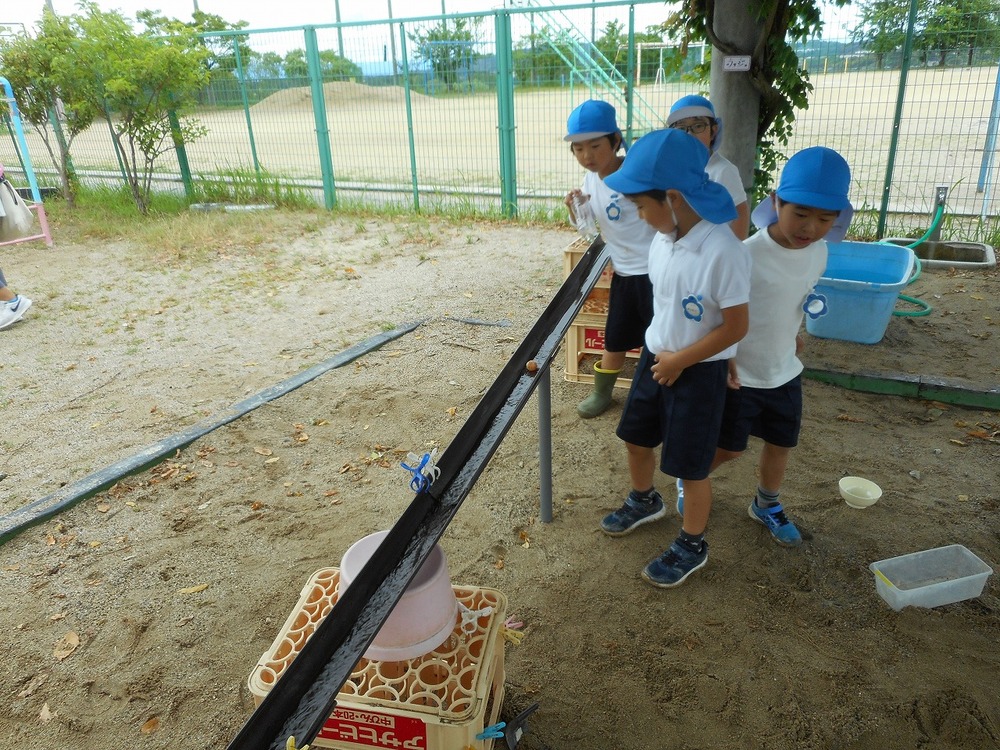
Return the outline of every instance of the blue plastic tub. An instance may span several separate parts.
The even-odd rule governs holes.
[[[884,243],[843,242],[829,244],[827,267],[816,287],[816,293],[826,298],[826,313],[817,317],[806,315],[806,330],[813,336],[870,344],[878,343],[883,337],[890,321],[898,296],[907,285],[914,271],[916,257],[911,249]]]

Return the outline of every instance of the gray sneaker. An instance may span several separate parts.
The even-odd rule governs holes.
[[[629,494],[621,508],[605,517],[601,523],[601,530],[608,535],[617,537],[629,534],[637,527],[643,524],[658,520],[664,516],[666,511],[661,495],[654,490],[648,499],[643,499],[633,490]]]

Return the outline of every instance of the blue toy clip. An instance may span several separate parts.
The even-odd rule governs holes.
[[[419,493],[427,490],[440,473],[440,469],[434,464],[434,457],[438,449],[434,448],[430,453],[426,453],[419,459],[419,463],[413,466],[401,461],[401,466],[413,475],[408,486],[415,492]],[[409,453],[406,459],[412,462],[418,461],[418,457],[414,453]]]
[[[486,727],[482,732],[476,735],[476,740],[497,739],[505,738],[503,730],[506,726],[506,722],[502,722]]]

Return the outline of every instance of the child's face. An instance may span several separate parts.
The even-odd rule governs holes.
[[[671,209],[669,193],[665,201],[660,201],[648,195],[637,195],[630,198],[637,207],[639,216],[648,224],[659,232],[666,234],[673,232],[676,226],[674,219],[674,213]]]
[[[832,227],[840,212],[815,208],[782,201],[772,194],[772,199],[775,203],[779,220],[768,228],[769,235],[781,246],[790,249],[802,249],[826,236]]]
[[[712,140],[717,132],[718,128],[717,124],[707,117],[690,117],[678,121],[669,127],[676,129],[683,130],[697,139],[710,151]]]
[[[588,141],[575,142],[571,145],[573,153],[581,166],[590,171],[595,172],[602,177],[612,173],[617,169],[619,163],[615,147],[611,141],[617,141],[616,137],[602,136]]]

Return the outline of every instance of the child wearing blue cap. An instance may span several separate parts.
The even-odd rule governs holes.
[[[724,186],[732,197],[737,210],[737,218],[730,224],[734,232],[740,240],[745,240],[749,233],[750,218],[748,202],[738,168],[718,152],[722,137],[722,119],[716,116],[714,107],[707,98],[697,95],[688,95],[679,99],[672,105],[667,118],[667,127],[683,130],[698,139],[711,153],[706,170],[711,180]]]
[[[827,264],[827,241],[842,241],[854,212],[849,200],[850,168],[842,156],[832,149],[812,146],[793,155],[783,168],[777,190],[754,210],[752,219],[760,231],[744,242],[752,258],[749,329],[736,351],[718,446],[712,469],[743,454],[752,435],[764,440],[758,466],[758,487],[749,507],[749,516],[766,527],[777,544],[792,547],[801,545],[802,535],[785,513],[779,497],[791,450],[797,443],[802,415],[801,361],[796,356],[804,344],[799,333],[805,315],[817,318],[827,313],[826,299],[814,290]],[[683,492],[689,494],[685,480]]]
[[[576,197],[586,200],[598,218],[601,234],[610,250],[613,273],[610,287],[603,353],[600,364],[594,367],[594,385],[592,391],[576,408],[581,418],[594,418],[611,406],[613,388],[624,365],[627,351],[641,347],[645,330],[652,317],[652,291],[647,271],[648,250],[655,231],[640,219],[635,206],[605,183],[605,178],[617,171],[624,159],[617,153],[624,145],[622,134],[617,125],[614,106],[599,100],[587,100],[573,110],[568,119],[565,140],[570,142],[572,152],[581,166],[587,169],[582,188],[570,191],[564,199],[574,221],[573,201]]]
[[[728,224],[737,216],[733,201],[724,187],[709,180],[705,170],[710,153],[697,139],[679,129],[656,130],[636,141],[620,169],[605,180],[635,203],[642,218],[658,231],[650,247],[649,273],[654,293],[654,316],[646,332],[644,347],[616,434],[626,443],[632,489],[621,508],[602,519],[601,528],[609,536],[622,536],[665,515],[663,499],[654,487],[655,447],[662,444],[659,468],[665,473],[684,480],[687,495],[681,532],[669,548],[646,566],[641,576],[655,587],[674,587],[708,562],[708,545],[704,538],[711,506],[710,468],[716,451],[725,400],[729,359],[747,330],[751,258]]]

